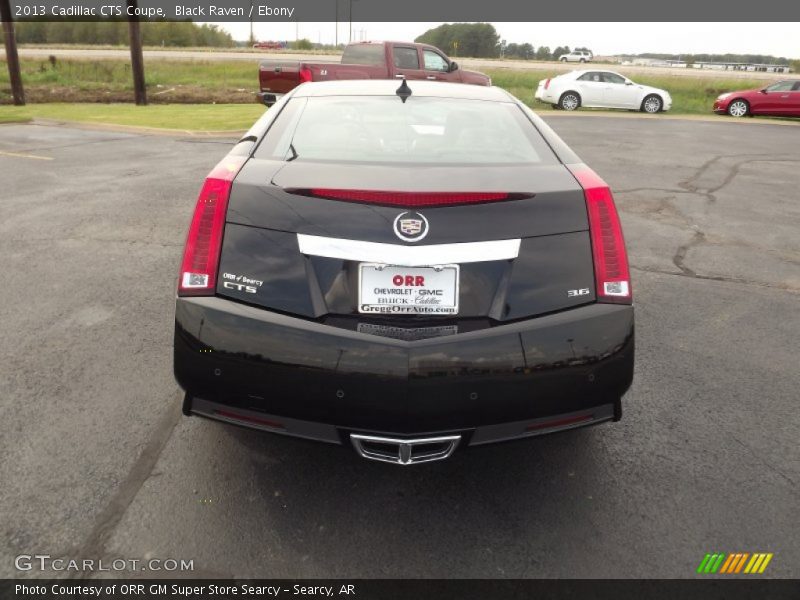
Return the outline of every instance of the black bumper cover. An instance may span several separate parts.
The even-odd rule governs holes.
[[[633,306],[592,304],[558,313],[465,333],[410,342],[354,331],[280,314],[217,297],[177,299],[174,350],[174,370],[177,381],[186,392],[189,407],[193,398],[202,399],[205,407],[230,407],[252,415],[260,414],[331,427],[330,431],[366,431],[404,436],[459,431],[490,441],[512,438],[515,430],[548,418],[594,411],[596,417],[583,424],[619,417],[619,400],[631,385],[633,375],[634,341]]]

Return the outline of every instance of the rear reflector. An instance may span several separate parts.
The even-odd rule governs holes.
[[[544,88],[546,91],[549,87],[551,81],[552,80],[548,78],[545,82],[544,87]]]
[[[628,261],[621,225],[610,188],[596,173],[584,164],[568,165],[568,167],[583,188],[587,207],[592,245],[598,302],[630,304],[632,300],[632,294]]]
[[[241,156],[227,156],[208,175],[199,194],[194,213],[187,236],[178,285],[178,295],[183,296],[213,295],[216,285],[216,276],[226,212],[232,181],[248,158]]]
[[[226,410],[214,410],[214,415],[223,418],[275,429],[284,429],[285,427],[282,423],[254,416],[242,414]]]
[[[594,415],[590,413],[590,414],[577,415],[561,418],[537,422],[526,427],[526,431],[534,431],[543,429],[558,428],[566,427],[587,421],[594,420]]]
[[[312,80],[312,72],[310,68],[304,67],[299,70],[299,79],[300,83],[311,82]]]
[[[498,192],[410,192],[313,188],[311,189],[286,189],[290,193],[326,199],[374,204],[390,206],[413,207],[429,207],[482,203],[529,198],[530,194]]]

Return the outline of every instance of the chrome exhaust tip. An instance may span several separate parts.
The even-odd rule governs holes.
[[[364,458],[393,464],[406,465],[430,462],[446,459],[453,453],[461,439],[461,435],[441,436],[425,438],[403,439],[366,435],[350,434],[351,441],[357,453]]]

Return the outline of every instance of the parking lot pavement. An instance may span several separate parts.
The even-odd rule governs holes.
[[[786,127],[560,116],[550,124],[616,191],[632,262],[637,313],[637,374],[620,423],[458,453],[448,461],[405,469],[360,460],[351,450],[251,432],[179,415],[180,394],[171,374],[173,288],[185,231],[202,177],[226,151],[226,141],[184,139],[28,125],[0,126],[0,166],[5,174],[0,229],[4,285],[0,287],[0,434],[1,577],[15,576],[14,556],[37,553],[73,558],[194,559],[194,576],[335,577],[691,577],[706,552],[774,552],[766,576],[800,577],[800,467],[797,342],[800,335],[800,210],[797,200],[800,172],[795,129]]]

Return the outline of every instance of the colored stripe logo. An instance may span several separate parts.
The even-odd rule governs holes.
[[[704,557],[697,569],[697,574],[759,574],[763,573],[773,557],[773,553],[752,553],[740,552],[731,554],[721,553],[707,553]]]

